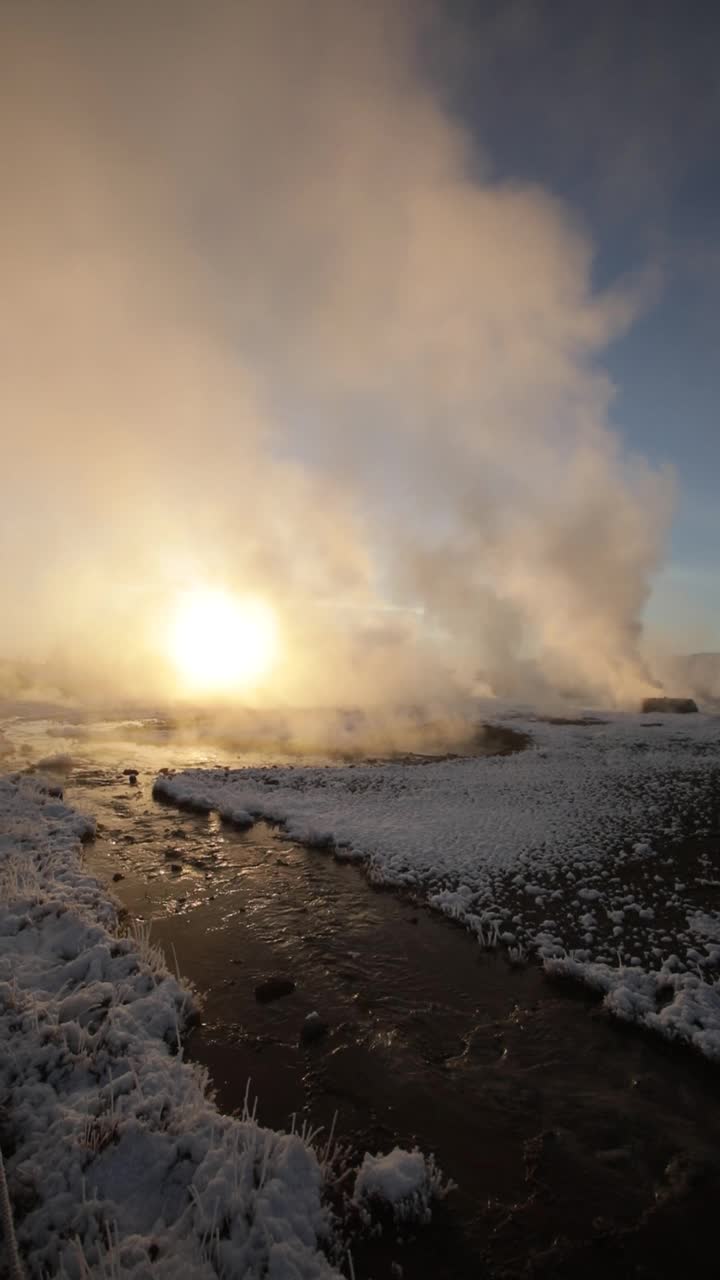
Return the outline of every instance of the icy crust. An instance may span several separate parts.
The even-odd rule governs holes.
[[[141,932],[134,938],[117,936],[115,908],[97,882],[82,872],[78,844],[93,826],[31,779],[12,776],[0,780],[0,1132],[21,1255],[30,1276],[106,1276],[194,1278],[238,1275],[276,1280],[314,1280],[338,1275],[318,1247],[330,1234],[330,1220],[321,1200],[323,1173],[314,1151],[300,1137],[264,1129],[247,1113],[242,1121],[220,1115],[206,1095],[206,1077],[177,1054],[179,1031],[191,1008],[192,996],[165,968],[161,956]]]
[[[715,1057],[720,1018],[716,980],[720,964],[720,917],[697,898],[720,883],[720,847],[700,850],[687,874],[680,845],[686,837],[706,839],[717,824],[717,781],[720,771],[720,718],[700,715],[686,718],[613,714],[600,722],[558,725],[516,716],[506,722],[533,735],[531,748],[511,756],[447,760],[421,766],[403,763],[296,768],[190,770],[157,778],[154,793],[184,807],[218,812],[223,819],[245,825],[258,817],[282,823],[286,834],[302,842],[332,848],[336,856],[363,859],[370,879],[422,891],[430,903],[474,931],[482,943],[506,945],[513,960],[537,950],[542,959],[565,958],[577,975],[597,984],[605,973],[608,1009],[690,1043]],[[639,992],[658,997],[644,1009]],[[671,986],[677,995],[659,1009]]]

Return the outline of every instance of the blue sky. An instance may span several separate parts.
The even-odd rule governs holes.
[[[597,285],[647,270],[656,274],[659,288],[629,333],[606,353],[604,363],[618,390],[611,416],[629,451],[639,451],[657,464],[671,463],[677,475],[677,506],[668,565],[658,580],[647,617],[671,626],[680,617],[700,647],[720,647],[720,508],[716,500],[720,466],[720,170],[716,158],[720,124],[720,78],[717,72],[720,12],[715,6],[667,0],[496,0],[452,0],[442,7],[454,33],[432,52],[442,63],[442,81],[452,84],[450,105],[477,137],[478,159],[498,178],[536,181],[569,203],[588,229],[597,248]]]

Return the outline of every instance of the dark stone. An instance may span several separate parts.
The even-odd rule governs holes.
[[[596,1152],[596,1158],[602,1163],[610,1167],[618,1168],[629,1166],[632,1161],[632,1151],[630,1147],[619,1147]]]
[[[170,868],[172,872],[179,873],[182,871],[182,866],[180,863],[172,862]]]
[[[656,697],[650,697],[643,700],[642,707],[642,713],[677,713],[682,714],[698,712],[698,707],[695,701],[690,698]]]
[[[267,1003],[283,997],[290,994],[295,991],[296,985],[292,980],[279,977],[273,977],[257,985],[255,989],[255,997],[258,1002],[263,1003]]]
[[[125,876],[120,872],[115,872],[112,878],[113,882],[119,882],[124,880]]]
[[[137,777],[140,771],[138,768],[131,767],[123,770],[123,776],[131,777],[133,776]]]
[[[328,1025],[320,1016],[317,1012],[313,1012],[305,1018],[300,1034],[300,1040],[301,1044],[306,1045],[313,1043],[323,1038],[327,1033],[329,1029]]]

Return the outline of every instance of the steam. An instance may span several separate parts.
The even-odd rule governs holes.
[[[1,259],[5,301],[0,322],[5,418],[12,425],[0,481],[5,656],[42,662],[46,680],[96,696],[173,697],[164,638],[174,595],[187,587],[221,584],[268,600],[278,612],[285,656],[257,701],[304,706],[452,700],[480,690],[547,699],[564,691],[605,702],[634,700],[652,685],[641,656],[641,617],[669,521],[670,483],[639,459],[626,459],[608,421],[613,391],[599,365],[606,346],[625,331],[642,300],[636,289],[592,290],[592,246],[568,210],[538,187],[495,183],[466,133],[433,93],[420,61],[425,6],[353,0],[263,0],[110,4],[49,2],[3,7],[0,135],[6,168]]]

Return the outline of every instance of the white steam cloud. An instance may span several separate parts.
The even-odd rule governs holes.
[[[218,583],[267,598],[278,612],[285,654],[259,698],[298,705],[415,700],[481,688],[547,698],[554,689],[621,703],[648,689],[638,625],[662,547],[670,506],[669,479],[624,456],[607,418],[612,390],[598,366],[604,348],[630,324],[639,299],[630,291],[593,292],[591,244],[568,210],[538,187],[494,183],[469,136],[435,95],[419,61],[426,6],[367,0],[157,0],[152,4],[67,1],[2,6],[0,135],[4,166],[0,347],[6,437],[0,483],[5,655],[41,660],[92,690],[146,698],[172,693],[163,652],[164,623],[176,592],[194,583]]]

